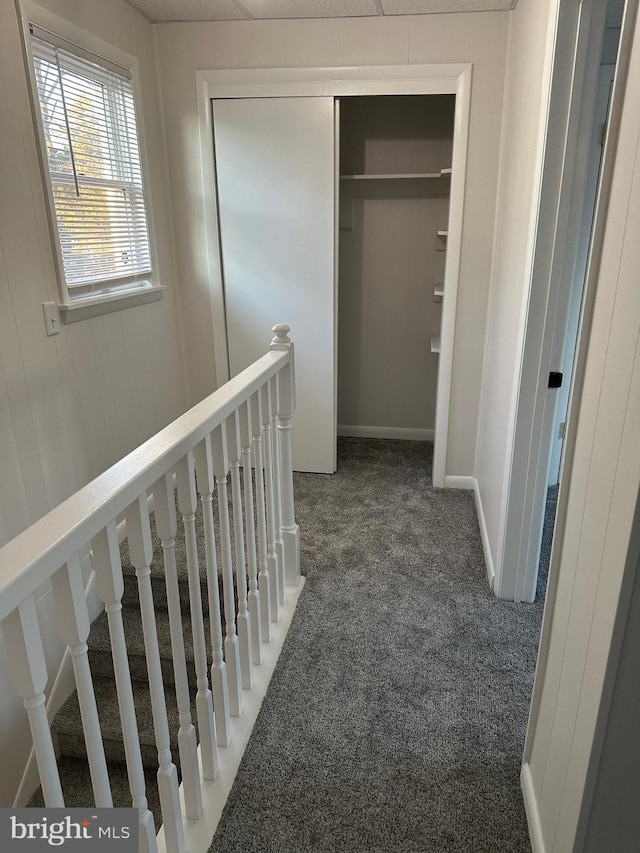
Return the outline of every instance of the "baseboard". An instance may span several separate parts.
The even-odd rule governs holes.
[[[185,833],[186,849],[192,853],[206,853],[210,846],[250,737],[287,634],[306,578],[302,576],[297,587],[287,586],[287,603],[284,608],[284,615],[276,625],[272,625],[272,640],[263,646],[263,663],[254,669],[254,688],[242,692],[243,706],[242,715],[238,718],[232,718],[233,737],[230,746],[218,748],[219,774],[215,781],[202,780],[203,813],[198,821],[185,821]],[[162,827],[158,834],[158,853],[168,853]],[[185,809],[183,787],[181,784],[180,792],[183,814]]]
[[[496,574],[489,539],[484,510],[477,479],[473,478],[474,482],[473,487],[478,518],[485,560],[487,573],[488,582],[491,590],[494,591],[495,581]]]
[[[350,425],[338,425],[337,430],[338,436],[349,437],[369,438],[418,441],[434,441],[434,429],[412,429],[408,428]]]
[[[471,476],[464,476],[448,475],[445,476],[444,485],[445,488],[475,490],[475,478]]]
[[[530,841],[532,849],[532,853],[546,853],[539,813],[531,776],[530,768],[528,763],[523,763],[520,778],[529,831]]]

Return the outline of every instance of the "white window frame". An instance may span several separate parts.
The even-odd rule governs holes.
[[[23,48],[30,87],[32,110],[36,132],[41,170],[47,203],[47,211],[55,263],[59,295],[59,309],[62,322],[67,324],[161,299],[165,289],[159,280],[151,188],[143,114],[141,85],[137,58],[91,34],[29,0],[22,0],[20,7],[22,19]],[[57,228],[57,221],[40,105],[31,46],[30,24],[48,31],[78,49],[79,56],[86,51],[130,72],[136,113],[136,121],[152,271],[147,279],[130,289],[124,289],[116,284],[107,288],[108,292],[71,297],[66,282]]]

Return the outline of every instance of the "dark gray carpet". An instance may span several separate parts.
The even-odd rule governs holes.
[[[545,599],[555,524],[559,486],[555,485],[548,488],[545,509],[541,547],[539,562],[538,575],[536,591],[536,600],[543,604]]]
[[[339,444],[339,471],[335,476],[296,475],[297,515],[301,531],[302,569],[308,578],[294,620],[210,851],[266,851],[285,853],[352,851],[441,851],[467,853],[530,850],[519,784],[519,772],[541,620],[541,606],[500,602],[489,592],[472,493],[431,487],[431,444],[344,439]]]

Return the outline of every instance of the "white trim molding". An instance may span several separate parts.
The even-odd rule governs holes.
[[[148,285],[120,293],[113,291],[108,296],[74,300],[74,303],[57,305],[63,323],[66,325],[115,311],[147,304],[158,301],[163,297],[166,287],[161,285],[157,286]]]
[[[438,371],[433,472],[433,486],[444,487],[448,435],[457,293],[461,251],[472,75],[472,63],[310,68],[196,70],[200,143],[199,177],[205,238],[201,249],[200,267],[207,271],[210,286],[217,382],[219,386],[229,379],[223,276],[220,246],[211,102],[215,98],[293,97],[452,94],[456,96],[447,253],[444,281],[445,297],[442,304],[441,340]]]
[[[505,491],[503,552],[496,592],[500,597],[510,600],[532,602],[535,596],[555,415],[556,395],[547,388],[549,370],[555,370],[560,363],[579,237],[600,58],[600,48],[605,21],[605,7],[593,0],[577,3],[558,3],[558,17],[551,20],[548,44],[556,49],[547,59],[550,94],[544,141],[544,161],[540,164],[541,178],[530,227],[533,250],[527,318],[520,371],[516,378],[517,384],[510,467],[508,471],[508,487]],[[564,446],[567,450],[572,439],[570,433]]]
[[[488,584],[491,590],[494,591],[495,579],[495,571],[494,562],[489,539],[483,504],[476,476],[454,475],[445,476],[444,487],[469,490],[473,491],[485,561]]]
[[[434,437],[434,429],[407,428],[361,425],[338,425],[337,430],[338,436],[349,437],[370,438],[400,440],[421,441],[433,441]]]
[[[476,481],[473,476],[457,475],[447,475],[445,478],[444,487],[446,488],[470,490],[475,490],[476,486]]]
[[[202,70],[196,72],[197,80],[208,85],[210,98],[298,97],[315,96],[359,96],[390,94],[457,94],[460,84],[460,78],[471,72],[471,63],[412,65],[297,68],[231,69]]]
[[[523,763],[521,770],[521,784],[529,832],[532,853],[546,853],[546,848],[544,843],[539,813],[531,776],[530,768],[528,763]]]
[[[477,479],[473,477],[473,487],[477,513],[487,572],[487,577],[490,589],[494,592],[496,574],[494,561],[490,543],[486,521],[482,499]]]

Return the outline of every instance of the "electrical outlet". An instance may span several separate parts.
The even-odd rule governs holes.
[[[43,304],[44,317],[47,336],[51,336],[59,334],[60,328],[60,319],[58,307],[55,302],[47,302]]]

